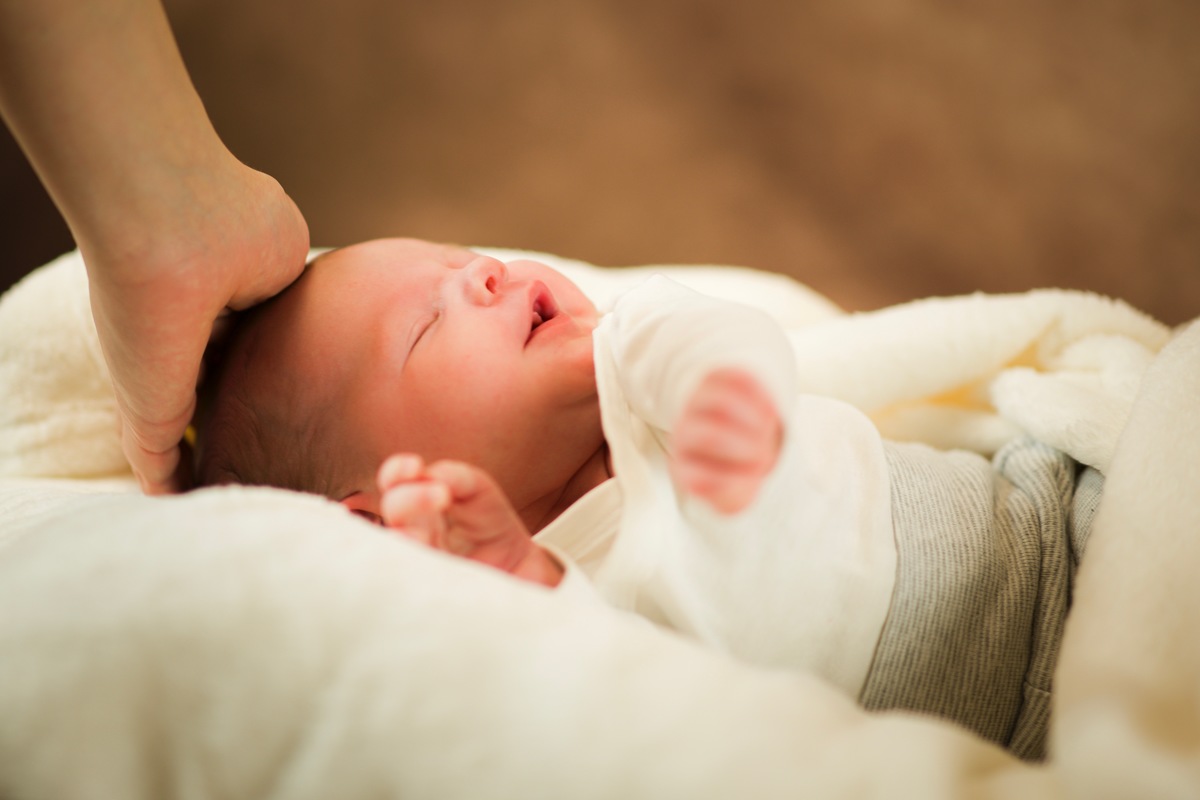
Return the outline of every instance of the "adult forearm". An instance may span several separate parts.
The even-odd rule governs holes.
[[[124,240],[130,219],[153,219],[157,210],[150,206],[186,186],[197,174],[228,155],[217,138],[183,64],[159,0],[0,0],[0,111],[78,239]],[[136,247],[136,241],[118,241],[117,247]]]
[[[99,339],[113,381],[125,455],[146,491],[155,493],[184,488],[188,482],[179,442],[193,411],[199,367],[215,321],[225,308],[240,309],[258,303],[287,286],[302,270],[309,245],[307,227],[297,208],[275,180],[238,162],[218,139],[186,71],[159,0],[0,0],[0,110],[74,233],[88,269],[91,305]]]

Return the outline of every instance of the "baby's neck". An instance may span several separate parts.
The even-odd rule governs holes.
[[[600,447],[567,482],[560,492],[548,496],[520,510],[519,515],[526,525],[531,534],[535,534],[552,522],[578,500],[594,488],[613,476],[607,443],[602,442]]]

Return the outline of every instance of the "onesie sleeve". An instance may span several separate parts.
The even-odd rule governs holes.
[[[553,590],[557,597],[573,602],[607,605],[584,572],[572,559],[556,546],[540,541],[537,546],[541,547],[563,568],[564,572],[562,579]]]
[[[773,400],[781,419],[786,419],[797,392],[795,361],[785,333],[769,315],[751,307],[700,294],[658,274],[618,299],[611,316],[612,352],[619,382],[633,412],[654,427],[669,432],[689,398],[706,375],[719,368],[732,367],[746,370],[760,381]]]

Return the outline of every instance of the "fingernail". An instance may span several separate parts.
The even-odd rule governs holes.
[[[449,506],[451,501],[451,494],[448,486],[441,483],[434,483],[431,488],[431,497],[433,502],[437,508],[443,509]]]
[[[400,478],[410,477],[418,473],[420,469],[420,458],[412,454],[398,454],[392,456],[386,460],[380,472],[386,472]]]

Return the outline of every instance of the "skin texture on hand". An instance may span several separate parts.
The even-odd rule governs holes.
[[[263,301],[291,283],[303,269],[308,249],[307,229],[297,208],[273,179],[234,162],[222,173],[215,170],[182,194],[179,205],[155,230],[170,233],[140,249],[113,250],[107,241],[79,240],[87,267],[93,312],[102,349],[111,374],[121,418],[123,450],[147,494],[186,489],[191,482],[186,459],[181,458],[180,441],[195,409],[197,383],[203,355],[218,316],[228,309],[239,310]]]
[[[111,374],[121,417],[123,450],[145,491],[156,494],[185,488],[189,480],[179,444],[193,411],[201,360],[217,317],[227,308],[245,308],[282,290],[302,271],[308,253],[308,229],[297,207],[274,180],[239,163],[218,139],[189,78],[158,0],[0,0],[0,111],[63,215],[84,257],[99,338]]]
[[[721,513],[732,514],[745,509],[755,498],[763,481],[777,463],[782,440],[782,422],[769,395],[753,377],[741,370],[721,369],[707,375],[689,400],[672,432],[670,469],[673,481],[685,492],[705,500]]]
[[[523,579],[547,586],[556,586],[561,580],[564,571],[546,552],[532,542],[530,533],[496,482],[483,470],[463,462],[445,460],[426,465],[421,457],[410,454],[398,454],[387,459],[379,470],[380,514],[386,526],[427,546],[489,565]]]

